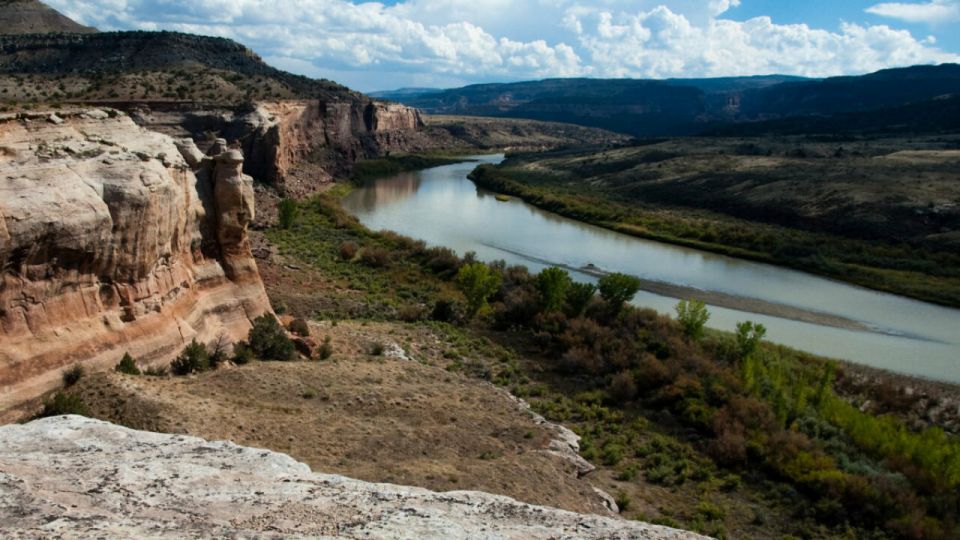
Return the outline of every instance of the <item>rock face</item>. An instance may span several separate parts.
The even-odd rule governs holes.
[[[703,539],[700,535],[659,526],[523,504],[506,497],[466,491],[439,493],[417,488],[363,482],[338,476],[311,473],[308,467],[283,454],[197,438],[136,431],[95,420],[70,415],[0,428],[0,535],[22,538],[43,538],[51,536],[153,538],[210,537],[437,538],[517,538],[691,539]]]
[[[274,185],[282,192],[300,196],[312,191],[316,186],[294,182],[290,175],[292,167],[310,157],[318,155],[327,173],[335,174],[338,168],[347,167],[358,158],[378,156],[389,150],[406,150],[411,145],[406,142],[424,127],[418,110],[399,105],[360,100],[336,101],[298,100],[294,101],[266,101],[255,104],[249,112],[238,114],[220,130],[227,139],[239,141],[248,159],[245,171],[263,182]]]
[[[190,142],[180,142],[187,160],[170,137],[139,128],[128,117],[115,111],[77,110],[0,116],[0,383],[0,411],[58,385],[61,367],[79,362],[96,366],[113,366],[126,350],[146,363],[170,360],[191,338],[207,342],[222,333],[232,340],[245,337],[251,319],[271,309],[246,241],[246,225],[253,216],[252,180],[241,173],[242,154],[231,149],[214,158],[203,156]]]

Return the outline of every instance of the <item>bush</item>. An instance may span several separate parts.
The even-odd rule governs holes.
[[[308,325],[306,321],[302,318],[298,318],[291,321],[288,327],[291,332],[301,337],[308,337],[310,334]]]
[[[677,319],[685,335],[689,340],[698,341],[703,337],[704,327],[710,316],[705,304],[703,301],[693,300],[682,300],[676,305]]]
[[[359,259],[361,263],[374,268],[382,268],[388,266],[392,257],[391,252],[384,248],[380,247],[366,247],[361,251]]]
[[[359,246],[354,242],[349,240],[341,243],[339,247],[339,254],[342,260],[347,261],[353,260],[359,250]]]
[[[462,266],[457,275],[457,282],[467,301],[467,313],[470,318],[474,317],[483,309],[487,307],[488,298],[499,289],[501,282],[501,276],[484,263],[473,263]]]
[[[73,415],[90,416],[89,409],[79,396],[66,394],[62,392],[58,392],[51,400],[46,402],[42,411],[38,414],[37,418],[42,418],[63,415]]]
[[[376,342],[371,344],[370,349],[370,354],[373,356],[381,356],[384,352],[385,348],[383,344],[378,342]]]
[[[318,356],[320,360],[326,360],[333,354],[332,339],[328,334],[324,339],[322,344],[318,350]]]
[[[431,319],[442,322],[451,323],[457,322],[460,318],[460,310],[457,302],[446,299],[441,299],[436,301],[431,312]]]
[[[640,289],[641,281],[636,277],[620,273],[614,273],[603,276],[598,283],[598,289],[601,296],[615,312],[619,312],[623,305],[631,300]]]
[[[81,379],[85,372],[83,366],[79,364],[74,364],[73,366],[63,372],[62,377],[63,383],[66,388],[74,385]]]
[[[133,358],[129,353],[125,353],[120,362],[115,367],[115,371],[121,373],[131,375],[141,375],[141,372]]]
[[[582,316],[597,291],[597,286],[590,283],[575,283],[571,284],[566,294],[566,298],[568,309],[568,315],[571,317],[577,317]]]
[[[244,342],[239,342],[234,345],[232,362],[235,364],[240,365],[244,365],[253,360],[255,356],[253,350]]]
[[[623,491],[619,491],[615,499],[618,508],[620,513],[622,513],[628,510],[631,504],[631,497],[627,493]]]
[[[620,405],[631,401],[637,396],[637,386],[632,373],[628,371],[622,371],[614,375],[608,388],[607,392],[610,398],[615,404]]]
[[[426,254],[427,260],[426,267],[436,274],[443,277],[448,277],[452,276],[459,270],[461,263],[455,252],[448,248],[440,247],[428,249]]]
[[[737,323],[736,328],[736,347],[740,358],[746,358],[754,353],[765,335],[766,329],[762,324],[746,321]]]
[[[268,313],[255,319],[252,327],[249,333],[247,342],[255,355],[263,360],[274,360],[283,361],[292,360],[295,355],[295,348],[293,342],[288,338],[280,324],[274,316]]]
[[[560,309],[564,304],[568,290],[572,284],[569,274],[563,269],[556,267],[543,269],[537,277],[537,284],[545,311],[555,311]]]
[[[168,375],[168,368],[165,366],[161,366],[157,367],[149,367],[143,371],[144,376],[160,377],[164,377]]]
[[[193,340],[171,364],[170,368],[173,374],[181,376],[208,371],[211,367],[209,353],[204,345]]]
[[[279,226],[283,229],[287,229],[291,228],[297,218],[298,208],[296,204],[293,200],[285,198],[279,203],[278,214],[278,218]]]

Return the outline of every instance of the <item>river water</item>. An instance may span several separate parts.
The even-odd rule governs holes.
[[[927,378],[960,383],[960,311],[875,291],[792,270],[633,237],[568,219],[536,208],[516,199],[498,201],[492,193],[477,188],[466,176],[478,163],[466,162],[374,180],[348,194],[342,204],[372,230],[392,230],[434,245],[450,247],[461,254],[474,250],[483,261],[502,259],[511,264],[523,264],[535,272],[551,264],[566,267],[577,281],[595,281],[601,271],[630,273],[655,285],[638,294],[633,303],[671,314],[678,298],[669,297],[673,286],[683,292],[683,296],[714,296],[719,305],[711,305],[708,326],[731,331],[737,321],[751,320],[766,325],[768,340],[818,354]],[[504,158],[500,155],[474,157],[480,162],[497,163]]]

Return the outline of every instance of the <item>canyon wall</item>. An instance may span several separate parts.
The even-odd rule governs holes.
[[[231,341],[245,338],[252,318],[271,310],[247,242],[246,226],[253,218],[253,180],[241,172],[243,157],[237,149],[227,149],[222,141],[211,149],[212,158],[201,153],[190,141],[181,141],[141,128],[120,111],[81,110],[0,115],[0,386],[0,422],[11,408],[59,385],[62,369],[78,362],[91,367],[112,367],[126,351],[146,364],[170,361],[192,339],[209,343],[222,333]]]
[[[243,170],[258,181],[275,188],[281,196],[305,197],[333,178],[347,176],[355,160],[381,156],[393,151],[423,151],[456,145],[449,136],[439,138],[424,130],[424,123],[418,110],[398,104],[356,98],[352,99],[304,99],[259,101],[236,107],[183,103],[147,102],[128,102],[114,104],[128,111],[139,125],[176,137],[191,137],[202,146],[208,144],[212,134],[237,144],[246,157]]]
[[[277,188],[280,193],[302,197],[316,189],[316,183],[330,178],[296,178],[291,174],[295,166],[308,161],[320,166],[327,175],[335,175],[349,168],[357,159],[379,156],[390,151],[419,149],[424,145],[417,135],[424,125],[417,109],[381,102],[360,100],[338,101],[294,100],[258,102],[247,111],[241,111],[223,126],[221,134],[229,140],[238,140],[248,158],[245,171],[260,180]]]

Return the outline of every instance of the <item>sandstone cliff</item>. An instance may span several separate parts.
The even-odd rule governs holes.
[[[215,159],[202,155],[190,141],[180,142],[180,150],[170,137],[142,129],[119,111],[76,110],[67,112],[0,115],[0,312],[0,411],[58,385],[62,367],[79,362],[93,366],[113,366],[125,350],[149,363],[170,360],[193,338],[207,342],[222,333],[232,340],[244,338],[253,318],[271,309],[247,244],[246,226],[253,217],[252,178],[241,174],[241,152],[218,147]]]
[[[506,497],[466,491],[440,493],[418,488],[369,483],[338,476],[312,473],[308,467],[283,454],[197,438],[136,431],[91,419],[69,415],[0,428],[0,535],[14,535],[20,538],[73,537],[179,538],[186,537],[273,538],[479,538],[492,539],[581,538],[675,540],[698,540],[703,536],[670,528],[525,504]]]
[[[263,182],[273,185],[283,194],[302,196],[314,190],[318,179],[306,178],[294,179],[290,172],[296,165],[309,160],[322,167],[320,174],[334,175],[341,169],[348,168],[357,158],[377,156],[392,150],[407,150],[413,145],[409,142],[424,125],[418,111],[404,106],[373,101],[351,100],[347,101],[278,101],[257,103],[249,112],[237,116],[223,127],[222,133],[228,138],[239,140],[249,158],[245,171]]]

